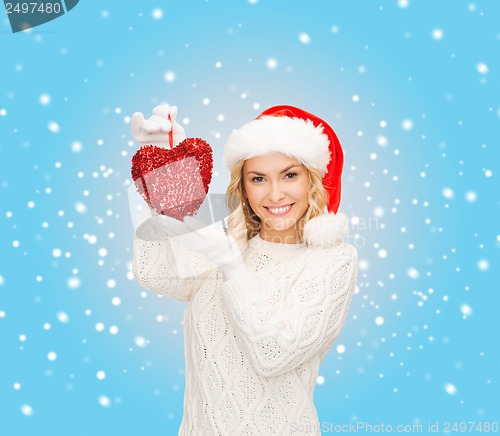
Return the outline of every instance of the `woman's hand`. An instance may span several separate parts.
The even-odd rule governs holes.
[[[174,147],[186,138],[185,130],[175,120],[178,110],[176,106],[159,105],[152,110],[153,115],[149,119],[145,120],[144,116],[140,111],[133,114],[131,122],[131,133],[135,141],[140,145],[153,145],[164,148],[170,148],[169,133],[172,131]]]

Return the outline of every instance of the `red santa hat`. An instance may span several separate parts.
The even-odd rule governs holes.
[[[254,120],[246,124],[231,134],[225,145],[223,157],[224,163],[229,172],[239,160],[280,152],[295,158],[303,164],[320,170],[323,175],[322,183],[329,196],[327,208],[329,213],[321,215],[308,221],[304,227],[304,241],[310,245],[321,246],[331,246],[348,234],[348,221],[345,214],[337,214],[341,195],[341,177],[344,157],[341,145],[333,129],[324,121],[320,118],[299,108],[286,105],[272,107],[264,111]]]

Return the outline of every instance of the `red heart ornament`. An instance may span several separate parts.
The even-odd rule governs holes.
[[[194,216],[203,202],[208,192],[212,176],[213,164],[212,149],[207,142],[199,138],[187,138],[172,149],[163,148],[152,145],[143,146],[132,156],[132,177],[139,193],[144,199],[157,213],[181,220],[187,215]]]

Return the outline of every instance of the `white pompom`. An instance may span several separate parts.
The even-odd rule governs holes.
[[[348,217],[343,213],[324,213],[310,220],[305,224],[303,234],[303,239],[305,243],[311,246],[322,247],[330,247],[342,242],[344,237],[348,235],[349,231],[348,223],[349,223]]]

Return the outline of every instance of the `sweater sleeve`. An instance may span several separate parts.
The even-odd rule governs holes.
[[[180,301],[190,301],[207,280],[216,278],[216,265],[209,261],[201,254],[187,250],[176,241],[168,238],[167,233],[153,226],[148,222],[150,215],[142,218],[142,222],[138,227],[134,238],[133,255],[133,277],[143,287],[160,295],[167,296]]]
[[[357,251],[351,244],[343,243],[335,248],[322,251],[305,266],[299,277],[289,290],[284,302],[277,308],[258,296],[256,280],[252,272],[245,272],[226,281],[222,287],[222,297],[232,322],[239,333],[241,341],[256,371],[262,376],[269,377],[283,374],[298,367],[320,350],[326,352],[340,333],[346,318],[357,281]]]

